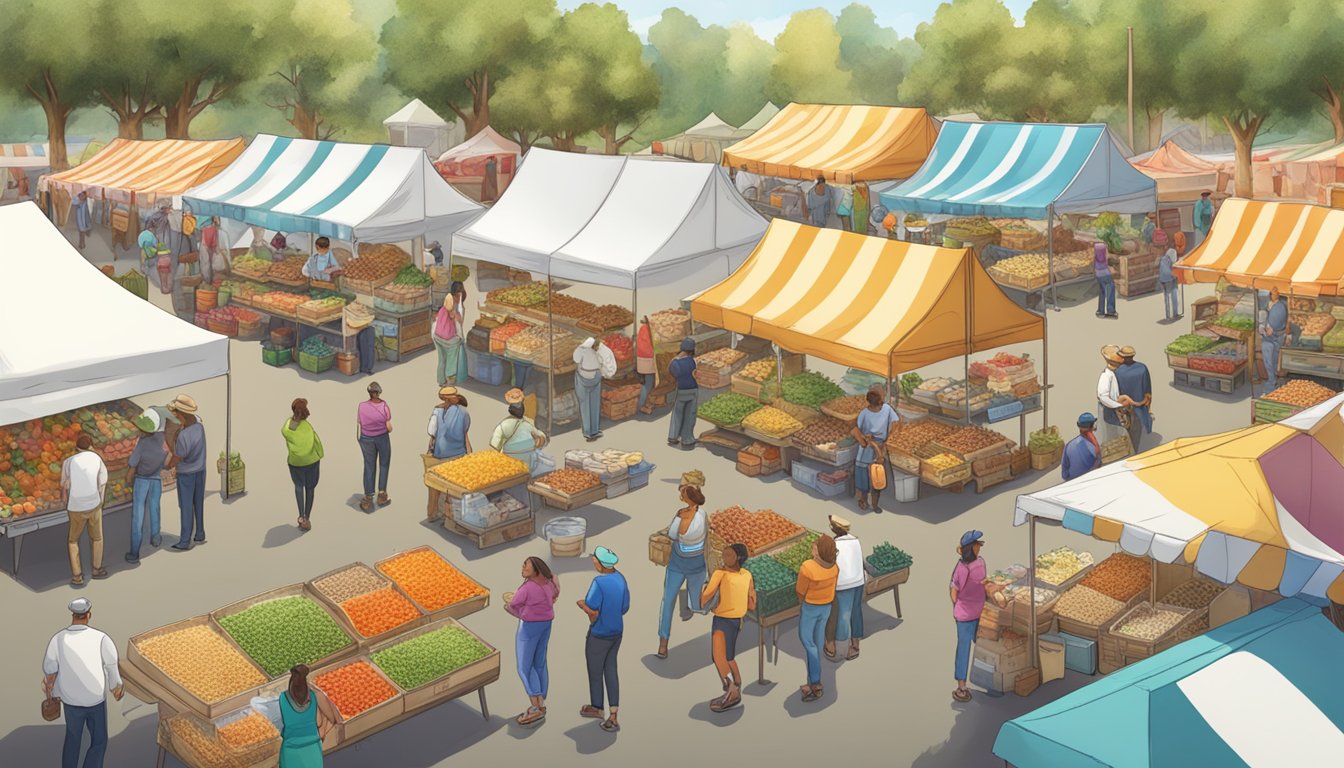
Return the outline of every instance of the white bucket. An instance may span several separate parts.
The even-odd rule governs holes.
[[[544,527],[545,538],[550,542],[551,553],[553,557],[578,557],[584,554],[586,534],[586,520],[578,517],[559,517],[548,522]]]

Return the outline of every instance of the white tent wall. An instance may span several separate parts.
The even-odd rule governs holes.
[[[1055,214],[1092,213],[1102,210],[1123,214],[1142,214],[1154,211],[1155,195],[1150,179],[1132,166],[1125,158],[1112,133],[1107,130],[1106,135],[1112,139],[1098,141],[1073,181],[1054,204]],[[1135,190],[1124,195],[1113,195],[1112,191],[1122,188]]]

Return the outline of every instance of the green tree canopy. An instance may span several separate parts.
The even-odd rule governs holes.
[[[910,65],[918,54],[918,45],[908,38],[903,38],[893,29],[880,26],[873,10],[868,6],[855,3],[844,8],[836,19],[835,26],[840,38],[840,66],[852,73],[853,92],[861,102],[874,105],[899,106],[898,89]]]
[[[828,11],[821,8],[794,13],[775,42],[778,55],[772,68],[766,88],[766,96],[775,102],[832,103],[844,103],[853,101],[853,74],[841,66],[841,37],[836,28],[836,21]]]
[[[1089,120],[1096,108],[1098,95],[1092,70],[1094,65],[1107,66],[1114,62],[1101,61],[1089,47],[1089,24],[1067,0],[1035,0],[1026,13],[1022,26],[1008,29],[997,52],[1002,62],[984,78],[984,103],[987,117],[1031,122],[1081,122]],[[977,68],[989,69],[990,61],[980,61]],[[995,52],[981,52],[982,59]]]
[[[920,25],[914,35],[923,54],[911,67],[899,90],[903,103],[924,105],[936,115],[968,110],[982,112],[990,109],[986,84],[1002,65],[1014,24],[1012,15],[1000,0],[954,0],[939,6],[932,20]]]
[[[367,86],[375,74],[377,45],[374,30],[354,20],[352,0],[292,0],[287,27],[304,32],[283,47],[274,70],[265,78],[264,97],[268,105],[280,111],[303,139],[332,139],[343,125],[358,121],[367,95]]]

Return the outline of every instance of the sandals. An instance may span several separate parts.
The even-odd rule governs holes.
[[[620,727],[617,721],[611,718],[607,718],[601,722],[600,727],[605,731],[613,733],[619,732]]]
[[[519,715],[515,720],[518,725],[528,728],[533,728],[544,722],[546,716],[546,712],[544,708],[531,707],[524,713]]]
[[[659,659],[667,659],[669,655],[668,650],[664,647],[660,647],[660,649],[655,653],[655,657]]]
[[[585,705],[580,709],[579,713],[581,717],[593,719],[603,719],[603,711],[590,705]]]
[[[845,658],[851,661],[859,658],[860,652],[858,648],[851,647]]]
[[[801,700],[804,702],[811,702],[819,700],[822,696],[823,692],[822,686],[819,684],[814,686],[804,686],[799,689],[802,694]]]
[[[971,692],[967,689],[958,688],[953,691],[952,695],[955,701],[962,703],[966,703],[972,700]]]
[[[742,701],[740,693],[730,699],[731,692],[721,697],[710,702],[710,708],[712,712],[719,713],[724,712],[740,705]]]
[[[835,650],[828,650],[823,647],[823,653],[827,659],[834,661],[837,660],[837,656]]]
[[[856,498],[858,508],[862,511],[867,511],[868,507],[866,499],[860,497]]]
[[[305,532],[311,530],[311,524],[309,520],[302,518],[300,518],[298,525],[299,529]]]
[[[107,579],[109,576],[109,572],[104,568],[97,568],[92,571],[92,578],[98,580]]]
[[[85,583],[82,575],[78,576],[73,576],[70,581],[71,586],[81,586]]]

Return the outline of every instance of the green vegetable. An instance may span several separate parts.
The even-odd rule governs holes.
[[[335,354],[336,350],[326,343],[326,341],[320,336],[314,335],[304,340],[299,347],[299,351],[320,357]]]
[[[270,677],[278,677],[297,664],[311,664],[336,652],[351,644],[351,639],[317,603],[305,596],[294,596],[262,602],[239,613],[220,619],[219,624]]]
[[[793,607],[799,602],[796,592],[797,574],[771,557],[762,555],[748,559],[744,567],[752,573],[754,585],[757,595],[757,608],[762,615],[770,615]]]
[[[1165,352],[1176,355],[1187,355],[1208,349],[1217,344],[1219,340],[1197,334],[1185,334],[1178,337],[1168,344]]]
[[[902,376],[900,380],[900,384],[903,395],[907,397],[911,396],[916,389],[923,383],[922,377],[917,373],[911,372]]]
[[[1056,429],[1044,429],[1030,434],[1028,443],[1029,451],[1035,453],[1048,453],[1064,445],[1063,440]]]
[[[873,552],[866,559],[869,565],[880,574],[884,574],[910,567],[914,561],[909,554],[885,541],[875,547]]]
[[[773,559],[793,572],[796,573],[811,556],[811,548],[815,541],[820,538],[820,533],[813,531],[808,531],[801,540],[780,553],[773,555]]]
[[[437,679],[489,655],[490,649],[474,637],[460,628],[449,626],[416,637],[372,654],[371,659],[389,678],[404,690],[412,690]]]
[[[699,406],[697,412],[700,417],[719,424],[734,425],[740,423],[746,416],[762,407],[762,403],[755,399],[747,396],[735,393],[723,393],[712,398]]]
[[[427,287],[432,285],[433,280],[430,276],[413,265],[406,265],[397,273],[393,280],[394,284],[421,287]]]
[[[1255,326],[1255,322],[1250,316],[1238,313],[1229,312],[1216,319],[1214,324],[1234,330],[1252,330]]]
[[[841,387],[823,374],[808,371],[783,379],[783,398],[788,402],[812,408],[818,408],[823,403],[846,394]],[[773,399],[777,385],[772,378],[765,383],[765,391]]]

